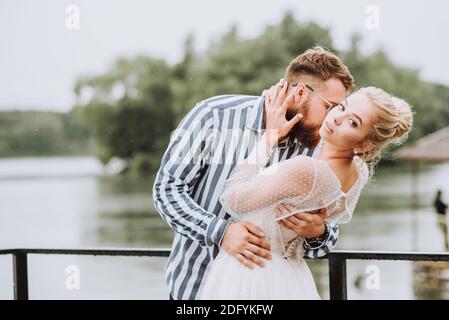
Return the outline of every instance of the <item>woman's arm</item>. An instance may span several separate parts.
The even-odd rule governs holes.
[[[315,175],[315,167],[312,159],[307,157],[298,157],[282,161],[270,167],[266,167],[272,147],[270,140],[264,134],[247,158],[235,167],[230,177],[226,183],[224,191],[220,199],[227,212],[231,213],[242,214],[266,207],[278,201],[286,198],[293,197],[298,200],[304,199],[310,192],[313,186]]]
[[[225,188],[220,200],[225,210],[232,215],[234,213],[242,213],[263,207],[278,199],[292,191],[289,185],[285,185],[285,179],[289,176],[291,164],[288,169],[286,164],[283,163],[275,168],[275,172],[273,175],[273,166],[263,171],[268,162],[273,146],[288,135],[294,125],[301,120],[302,115],[298,114],[290,120],[286,120],[286,111],[293,98],[287,95],[288,84],[281,80],[273,89],[271,94],[265,94],[265,101],[264,109],[265,119],[265,132],[248,157],[241,163],[235,167],[230,177],[226,183]],[[279,179],[278,172],[281,166],[281,175],[284,174],[285,178]]]

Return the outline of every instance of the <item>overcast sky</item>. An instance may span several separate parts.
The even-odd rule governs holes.
[[[0,0],[0,110],[11,109],[32,109],[66,111],[70,109],[74,101],[73,86],[78,76],[106,70],[118,56],[134,56],[140,53],[167,59],[171,63],[178,62],[183,52],[183,43],[187,34],[194,33],[197,49],[202,50],[212,41],[228,30],[231,24],[237,25],[241,37],[254,37],[260,34],[266,25],[278,23],[288,9],[292,10],[297,20],[304,21],[312,20],[330,28],[337,48],[346,49],[353,31],[363,34],[363,48],[367,53],[382,46],[397,64],[420,68],[424,78],[449,85],[449,62],[447,54],[449,33],[448,5],[446,1],[434,0],[419,1],[395,0],[382,1],[352,0],[329,1],[317,0],[228,0],[224,1],[204,0],[165,0],[161,1],[143,0],[88,0],[84,1],[30,0]],[[72,4],[80,9],[80,30],[70,30],[66,28],[66,7]],[[379,29],[372,29],[375,20],[373,11],[366,12],[370,4],[379,7]]]

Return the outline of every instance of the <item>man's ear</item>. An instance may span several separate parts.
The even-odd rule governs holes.
[[[295,98],[295,102],[298,102],[303,98],[307,99],[308,93],[307,91],[304,83],[298,83],[294,88],[295,89],[294,96]]]

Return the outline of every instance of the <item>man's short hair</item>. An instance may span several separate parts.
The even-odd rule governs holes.
[[[299,55],[290,62],[285,72],[284,79],[289,83],[299,82],[306,78],[310,79],[311,78],[321,83],[333,78],[341,81],[347,91],[351,91],[354,86],[354,79],[346,65],[345,66],[337,55],[321,47],[318,46],[307,50],[305,52]]]

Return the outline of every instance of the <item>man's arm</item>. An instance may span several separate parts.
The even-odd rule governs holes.
[[[193,188],[200,178],[202,170],[210,159],[213,128],[213,117],[210,109],[206,102],[199,102],[183,120],[171,138],[169,145],[162,159],[160,168],[157,174],[153,187],[153,198],[155,206],[160,215],[171,227],[175,231],[189,238],[197,241],[203,246],[220,245],[224,233],[229,224],[227,220],[219,218],[215,215],[206,211],[191,196]]]

